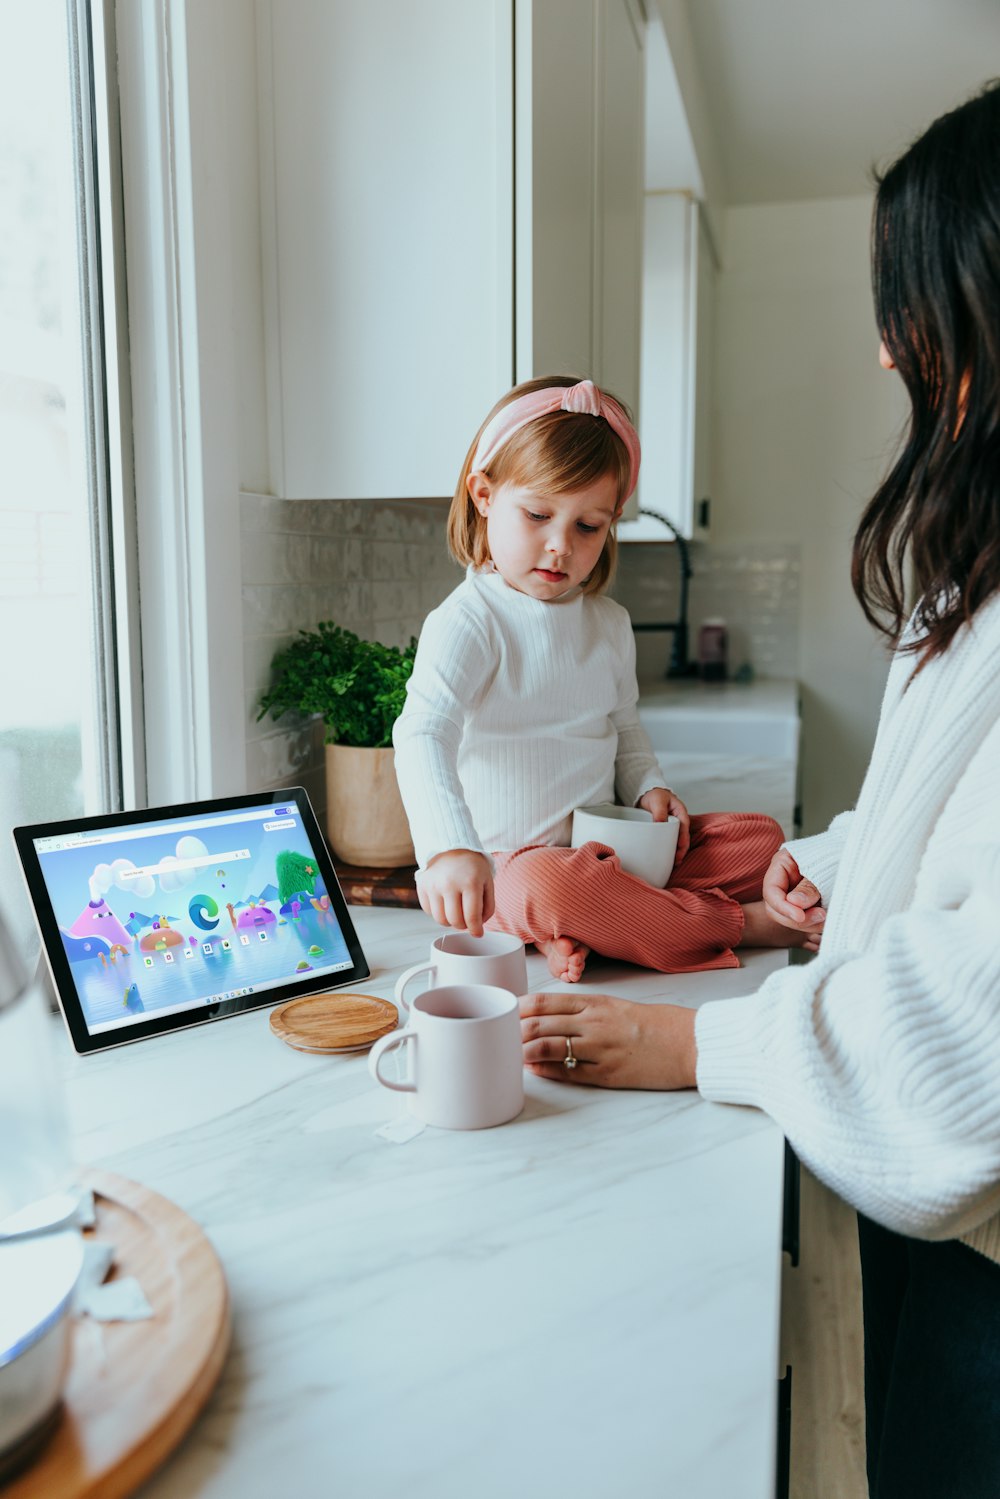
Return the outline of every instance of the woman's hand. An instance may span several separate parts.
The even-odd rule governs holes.
[[[519,1001],[525,1066],[537,1075],[559,1081],[607,1087],[668,1090],[694,1087],[697,1053],[694,1034],[695,1011],[666,1004],[641,1004],[606,995],[575,992],[545,992],[525,996]],[[567,1057],[575,1058],[577,1066],[566,1068]]]
[[[467,931],[474,936],[482,936],[485,923],[494,912],[494,887],[490,863],[484,854],[461,848],[438,854],[415,878],[421,908],[440,925]]]
[[[650,812],[655,822],[665,821],[671,815],[677,818],[680,824],[677,848],[675,858],[675,865],[679,863],[687,853],[690,842],[690,815],[685,805],[674,792],[666,788],[658,787],[645,793],[639,800],[636,805]]]
[[[778,922],[797,931],[812,930],[818,947],[819,932],[827,916],[821,905],[821,893],[813,883],[803,877],[794,858],[787,849],[782,848],[776,852],[764,877],[762,895],[769,914]]]

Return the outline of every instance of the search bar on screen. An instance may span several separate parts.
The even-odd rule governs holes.
[[[170,859],[161,861],[157,864],[119,871],[117,877],[119,881],[127,881],[151,876],[155,877],[181,870],[191,870],[213,866],[219,867],[250,857],[250,850],[243,849],[210,856],[200,856],[188,859]]]

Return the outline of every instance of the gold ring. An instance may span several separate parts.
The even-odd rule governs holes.
[[[578,1064],[578,1060],[573,1052],[571,1038],[566,1035],[566,1055],[563,1061],[563,1066],[568,1070],[572,1070],[576,1068]]]

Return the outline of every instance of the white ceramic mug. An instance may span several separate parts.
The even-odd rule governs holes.
[[[518,997],[528,991],[524,944],[516,937],[501,933],[486,933],[480,938],[461,932],[448,932],[431,941],[429,960],[413,966],[400,976],[395,987],[395,1001],[405,1009],[412,1008],[405,993],[412,980],[425,973],[430,975],[429,988],[461,984],[487,985],[507,990]]]
[[[426,1124],[451,1129],[481,1129],[503,1124],[521,1112],[524,1102],[522,1044],[517,998],[507,990],[489,986],[463,984],[431,988],[413,1000],[407,1029],[392,1032],[377,1041],[369,1054],[369,1072],[376,1081],[390,1090],[409,1094],[409,1110]],[[384,1076],[380,1067],[382,1058],[401,1047],[408,1059],[408,1078],[401,1083]]]
[[[612,847],[626,871],[658,888],[663,888],[670,877],[675,859],[680,827],[678,819],[670,815],[664,822],[654,822],[651,814],[641,808],[627,808],[606,803],[575,810],[573,816],[571,847],[577,848],[592,840]]]

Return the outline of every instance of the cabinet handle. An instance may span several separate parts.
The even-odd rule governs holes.
[[[792,1370],[790,1366],[784,1376],[779,1382],[778,1391],[775,1490],[776,1499],[789,1499],[790,1485],[791,1406],[792,1394]]]
[[[791,1265],[795,1268],[799,1262],[800,1240],[800,1167],[798,1158],[786,1138],[785,1145],[783,1204],[782,1249],[789,1254]]]

